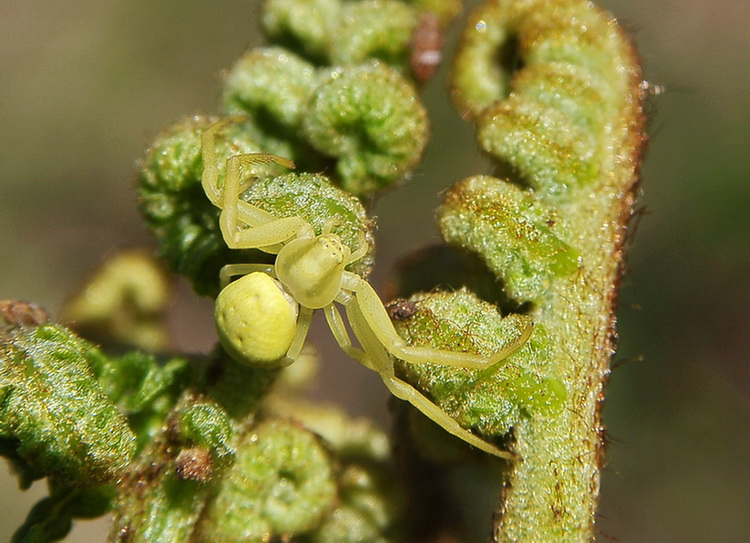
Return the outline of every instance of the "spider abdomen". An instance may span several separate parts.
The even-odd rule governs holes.
[[[259,367],[274,367],[277,361],[286,355],[294,337],[297,325],[298,309],[296,302],[288,296],[274,279],[265,273],[253,272],[227,285],[220,293],[216,300],[215,311],[216,326],[222,346],[235,359],[248,365]]]

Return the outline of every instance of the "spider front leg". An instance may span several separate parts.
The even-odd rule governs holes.
[[[248,175],[243,171],[243,167],[249,167],[258,164],[268,164],[272,162],[294,169],[294,164],[286,159],[274,155],[260,154],[244,154],[230,157],[227,161],[226,175],[222,193],[221,204],[220,228],[225,239],[230,248],[237,248],[260,247],[260,245],[246,245],[254,243],[257,235],[252,233],[254,229],[263,228],[268,230],[268,235],[277,240],[275,243],[280,243],[295,236],[300,229],[305,229],[307,223],[303,220],[296,217],[279,218],[268,212],[241,200],[240,196],[242,191],[242,179]]]
[[[219,187],[219,176],[218,161],[216,154],[216,134],[228,124],[241,121],[244,117],[230,117],[216,123],[202,133],[202,157],[204,165],[202,184],[204,191],[213,204],[221,209],[220,226],[225,241],[230,248],[263,248],[272,253],[277,253],[280,248],[279,244],[292,238],[303,232],[307,234],[311,229],[307,222],[297,217],[278,218],[271,213],[241,200],[241,192],[247,188],[242,179],[255,179],[254,166],[276,164],[289,169],[295,169],[294,163],[286,158],[264,153],[254,153],[231,156],[226,162],[226,169],[223,186]]]
[[[340,299],[348,307],[355,302],[367,326],[387,351],[395,357],[414,364],[432,363],[441,365],[471,369],[485,369],[503,360],[519,349],[530,338],[534,326],[530,323],[518,337],[489,357],[474,354],[424,347],[409,346],[396,332],[381,300],[369,283],[354,273],[344,272],[342,290],[351,292],[350,297]]]
[[[225,118],[208,127],[201,135],[201,149],[203,165],[202,188],[212,203],[218,207],[222,208],[224,203],[224,196],[226,192],[227,179],[225,178],[223,190],[219,186],[219,172],[218,165],[219,161],[216,155],[216,141],[217,135],[227,124],[243,122],[247,117],[240,115]],[[289,169],[294,169],[295,165],[291,160],[267,153],[251,153],[233,157],[229,160],[237,158],[235,167],[239,170],[243,166],[251,166],[257,164],[268,165],[274,163]],[[238,171],[236,177],[238,182],[237,189],[238,195],[241,176]],[[227,169],[231,166],[227,163]]]
[[[220,228],[225,241],[230,248],[263,248],[272,253],[278,253],[279,244],[298,236],[313,236],[312,229],[308,222],[297,216],[279,218],[270,213],[240,199],[240,181],[242,173],[241,164],[252,164],[261,156],[267,156],[275,159],[284,160],[272,155],[238,155],[227,160],[227,170],[222,198],[222,211],[220,217]]]
[[[370,358],[363,350],[352,345],[350,338],[343,320],[338,310],[335,305],[332,303],[324,308],[324,315],[331,331],[339,346],[347,355],[356,360],[369,369],[375,371],[379,370],[374,366]]]
[[[334,334],[342,349],[379,374],[389,391],[398,398],[408,402],[446,431],[473,446],[492,455],[509,460],[518,460],[519,456],[501,449],[475,435],[463,427],[447,413],[411,385],[396,376],[392,358],[369,323],[369,319],[364,315],[362,307],[352,298],[345,305],[348,319],[354,333],[364,350],[353,348],[340,317],[337,324],[332,319],[328,320]],[[334,331],[334,326],[340,329]]]
[[[312,228],[305,220],[297,216],[281,218],[275,218],[261,225],[249,228],[238,228],[236,219],[224,210],[220,218],[220,225],[223,237],[228,247],[232,249],[245,249],[256,248],[272,254],[278,253],[283,243],[297,237],[311,237]]]

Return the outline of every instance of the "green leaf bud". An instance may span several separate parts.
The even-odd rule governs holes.
[[[335,34],[340,23],[340,12],[342,8],[340,0],[266,0],[263,18],[263,26],[268,37],[275,42],[315,62],[324,63],[328,60],[332,39]]]
[[[331,70],[329,80],[320,86],[314,94],[308,114],[305,119],[304,130],[311,144],[322,153],[337,158],[336,169],[342,188],[357,195],[367,195],[387,187],[406,176],[420,159],[428,137],[427,117],[413,86],[396,71],[383,65],[378,64],[369,66],[347,67]]]
[[[399,1],[391,0],[367,0],[356,2],[344,2],[340,22],[338,26],[329,61],[333,65],[344,65],[359,64],[371,59],[381,60],[396,68],[403,70],[406,66],[410,41],[418,20],[418,10]]]
[[[63,327],[51,325],[44,325],[33,329],[13,328],[3,329],[0,347],[0,438],[16,440],[18,456],[46,474],[62,477],[84,484],[108,481],[119,477],[128,465],[135,451],[136,444],[135,437],[125,418],[102,390],[89,366],[88,360],[97,349]]]
[[[542,202],[538,201],[533,191],[489,176],[475,176],[460,181],[448,192],[439,211],[439,221],[443,237],[450,243],[478,253],[496,275],[504,280],[504,288],[509,296],[519,301],[538,300],[544,293],[554,277],[573,274],[578,268],[578,253],[556,234],[561,228],[557,214]]]
[[[554,376],[549,375],[553,341],[541,326],[536,325],[531,338],[507,359],[484,370],[471,371],[430,364],[416,365],[401,363],[400,368],[408,381],[427,393],[444,410],[466,428],[475,428],[484,435],[493,436],[503,435],[522,419],[530,417],[544,417],[558,412],[566,395],[565,387]],[[417,305],[417,312],[409,318],[394,323],[402,336],[412,344],[479,354],[487,356],[518,336],[528,325],[529,319],[523,315],[513,314],[503,318],[492,305],[480,300],[468,290],[462,289],[451,293],[446,292],[412,296],[411,301]]]
[[[257,122],[276,126],[265,126],[266,131],[274,133],[279,131],[279,125],[288,131],[288,136],[293,136],[306,112],[308,101],[319,83],[319,76],[315,67],[290,51],[280,47],[252,49],[242,56],[231,69],[225,79],[223,100],[227,111],[231,114],[243,113],[248,114]]]
[[[237,445],[236,461],[222,481],[218,492],[207,508],[200,527],[201,540],[231,542],[266,541],[269,535],[291,535],[307,532],[317,527],[335,503],[337,493],[331,458],[317,437],[292,422],[278,419],[270,419],[262,422],[246,434]]]
[[[362,243],[368,244],[370,250],[368,255],[350,265],[350,270],[366,278],[373,264],[374,240],[372,233],[372,223],[358,198],[332,184],[328,178],[320,174],[290,173],[274,178],[261,178],[256,180],[242,196],[243,200],[269,212],[280,218],[294,216],[299,216],[312,225],[316,235],[320,235],[324,227],[333,217],[339,221],[331,230],[355,253]]]

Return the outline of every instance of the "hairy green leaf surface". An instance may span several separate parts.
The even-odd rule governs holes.
[[[0,359],[0,438],[14,441],[18,456],[42,473],[75,481],[82,485],[110,481],[120,476],[128,465],[135,451],[136,439],[124,416],[102,390],[88,362],[98,354],[94,347],[62,327],[51,325],[43,325],[36,328],[3,328]]]

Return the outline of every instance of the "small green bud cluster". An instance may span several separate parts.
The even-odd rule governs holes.
[[[102,356],[93,346],[62,327],[46,324],[35,328],[21,327],[7,327],[2,330],[0,366],[0,440],[16,442],[15,452],[20,460],[33,467],[38,476],[53,476],[92,484],[112,481],[121,476],[136,451],[136,436],[129,427],[126,418],[102,389],[92,368]]]
[[[397,0],[365,0],[357,2],[338,0],[293,1],[276,0],[267,2],[262,24],[272,45],[247,51],[227,73],[223,89],[222,115],[242,115],[245,121],[224,129],[217,143],[219,178],[223,180],[225,159],[243,153],[268,153],[292,160],[302,172],[330,171],[335,185],[365,199],[407,177],[420,159],[428,137],[427,117],[406,68],[413,33],[419,23],[420,8]],[[218,271],[225,263],[262,261],[262,257],[228,249],[217,227],[219,211],[206,198],[200,186],[202,167],[200,134],[217,119],[197,116],[175,124],[158,137],[142,161],[139,194],[141,210],[159,241],[159,251],[179,273],[186,275],[200,294],[216,295]],[[326,189],[324,200],[341,199],[339,206],[352,208],[348,194]],[[362,230],[369,239],[369,226],[362,211],[356,211],[362,222],[355,230],[358,239]],[[304,217],[315,226],[332,215],[323,213],[315,219],[313,212]],[[364,259],[354,271],[365,276],[372,257]],[[456,9],[440,8],[437,14],[446,21]],[[329,183],[313,177],[318,186]]]
[[[281,419],[273,419],[259,423],[238,442],[238,453],[235,465],[220,482],[218,494],[210,502],[205,512],[206,516],[200,527],[204,541],[240,542],[245,541],[265,541],[269,534],[292,534],[308,532],[317,527],[334,506],[337,498],[337,492],[331,459],[327,450],[317,437],[295,423]]]
[[[127,476],[132,461],[161,431],[166,416],[171,410],[189,378],[189,367],[185,359],[174,358],[161,364],[152,356],[134,352],[117,357],[109,357],[93,345],[62,326],[37,322],[10,323],[0,329],[0,452],[10,460],[24,488],[37,479],[48,477],[49,495],[37,504],[14,535],[14,541],[56,541],[68,534],[73,519],[96,518],[111,509],[116,493],[115,484]]]
[[[416,365],[402,364],[401,370],[408,380],[438,400],[441,407],[464,427],[473,428],[485,435],[500,436],[507,432],[523,418],[548,416],[558,413],[566,397],[566,387],[558,380],[550,377],[552,351],[549,335],[542,326],[536,325],[531,339],[504,361],[483,370],[458,370],[434,364]],[[486,356],[501,349],[509,338],[518,337],[529,324],[531,318],[517,313],[504,317],[489,303],[480,300],[468,290],[462,289],[454,292],[440,292],[412,296],[411,301],[417,310],[410,317],[396,322],[397,329],[411,344],[457,350]]]
[[[112,535],[126,533],[136,541],[263,542],[273,536],[293,538],[300,541],[390,541],[393,536],[400,509],[388,463],[388,439],[382,432],[359,421],[352,420],[333,408],[297,403],[282,409],[278,398],[261,414],[240,420],[226,417],[226,411],[208,399],[188,399],[173,412],[166,435],[149,446],[122,483],[116,505]],[[286,410],[304,422],[311,422],[312,430],[285,415]],[[231,372],[221,379],[238,381],[241,377]],[[253,374],[254,369],[236,365],[238,371]]]
[[[277,124],[274,112],[287,111],[281,116],[283,129],[292,130],[325,159],[335,161],[336,181],[346,190],[361,196],[369,196],[405,177],[418,162],[427,140],[427,119],[407,72],[412,36],[419,22],[419,9],[397,0],[368,0],[353,2],[338,0],[273,0],[267,2],[263,20],[264,28],[270,40],[281,45],[265,51],[263,67],[275,62],[279,77],[273,79],[245,77],[245,72],[254,70],[254,60],[262,55],[252,52],[238,62],[227,78],[225,102],[231,110],[250,114],[254,118],[271,118]]]

